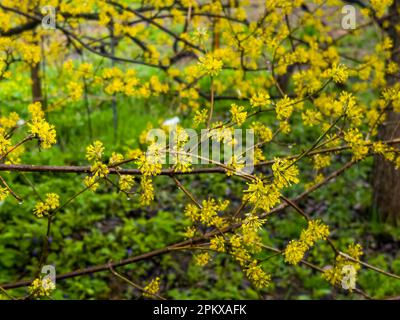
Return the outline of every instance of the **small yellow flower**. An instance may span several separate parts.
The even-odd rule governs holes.
[[[249,201],[250,204],[254,205],[255,208],[259,208],[264,210],[268,212],[272,207],[280,202],[280,193],[278,188],[273,184],[266,184],[260,179],[256,179],[256,180],[248,184],[248,189],[244,191],[243,201]]]
[[[253,262],[248,265],[245,269],[245,274],[254,285],[256,287],[260,289],[263,288],[267,287],[270,283],[271,279],[271,276],[265,273],[259,265],[258,265],[256,260],[253,261]]]
[[[47,196],[45,203],[49,206],[49,208],[54,210],[55,209],[58,207],[59,207],[59,196],[57,194],[53,193],[48,193]]]
[[[316,219],[318,220],[309,220],[308,225],[307,229],[306,229],[301,232],[300,240],[302,241],[309,246],[311,246],[318,240],[324,240],[328,237],[329,233],[329,229],[327,225],[323,224],[321,220]]]
[[[140,201],[141,205],[149,205],[154,199],[154,190],[152,182],[148,177],[143,176],[141,180],[141,188],[142,192],[140,196]]]
[[[290,161],[286,159],[280,159],[276,158],[274,163],[272,166],[273,173],[274,177],[274,181],[279,188],[286,187],[291,185],[291,183],[295,183],[295,184],[299,183],[298,174],[299,176],[299,171],[296,165],[292,164],[293,162]]]
[[[104,147],[102,142],[100,141],[95,141],[93,144],[89,145],[86,149],[86,157],[89,161],[94,160],[100,160],[103,154],[105,148]]]
[[[55,291],[55,285],[50,278],[46,278],[44,279],[36,278],[29,287],[29,293],[35,297],[41,297],[50,296],[50,294],[54,289]]]
[[[123,161],[124,159],[123,155],[122,154],[113,152],[112,155],[109,160],[109,164],[110,166],[114,166],[119,163]]]
[[[92,191],[95,192],[99,186],[98,179],[97,177],[93,176],[86,176],[84,180],[84,185]]]
[[[333,63],[332,68],[328,69],[324,72],[322,76],[327,78],[330,77],[332,78],[335,83],[344,83],[347,79],[349,75],[347,69],[344,65],[340,65],[334,64]]]
[[[203,266],[207,265],[210,260],[210,256],[208,252],[203,252],[205,253],[201,253],[194,256],[194,260],[196,265]]]
[[[83,85],[73,81],[69,82],[71,83],[68,83],[67,87],[69,94],[69,95],[73,101],[77,101],[82,97],[83,91]]]
[[[202,124],[206,123],[208,116],[208,111],[205,109],[201,109],[203,110],[197,110],[194,115],[193,120],[195,127],[197,127],[201,124]]]
[[[33,212],[36,217],[40,218],[49,214],[51,210],[54,210],[58,208],[60,204],[59,203],[59,197],[57,194],[53,193],[48,193],[47,192],[45,201],[41,201],[37,203],[36,204],[34,209]]]
[[[259,136],[260,140],[265,143],[271,141],[273,137],[273,135],[272,130],[268,127],[259,122],[253,122],[251,125],[251,129],[253,129],[255,134],[258,136]]]
[[[95,176],[102,177],[100,178],[107,176],[109,172],[109,171],[108,167],[104,164],[98,161],[97,161],[95,162],[94,162],[90,169],[91,173]]]
[[[210,249],[215,250],[219,252],[225,252],[225,241],[223,237],[221,236],[214,236],[210,241]]]
[[[132,188],[134,184],[134,179],[132,176],[126,175],[122,175],[120,178],[119,183],[119,187],[122,191],[129,192]]]
[[[368,153],[369,149],[361,133],[358,129],[351,129],[344,133],[344,140],[348,143],[351,148],[353,155],[352,159],[356,161],[363,159]]]
[[[4,128],[0,128],[0,156],[6,153],[9,149],[11,145],[11,143],[10,139],[6,138],[6,134],[5,130],[2,129]]]
[[[4,188],[0,187],[0,201],[2,201],[6,199],[9,193],[9,190],[6,188]]]
[[[232,115],[232,121],[238,125],[240,126],[246,120],[247,116],[247,112],[244,111],[244,107],[242,106],[237,106],[236,104],[232,104],[231,107],[230,112]]]
[[[32,121],[28,125],[30,129],[30,133],[35,137],[39,139],[41,147],[45,149],[49,148],[56,143],[56,134],[55,127],[47,122],[44,118],[44,112],[42,111],[40,102],[36,102],[28,106],[28,109],[32,116]]]
[[[276,108],[275,108],[278,120],[282,120],[286,119],[290,117],[293,111],[293,103],[291,99],[286,96],[283,99],[279,100],[276,104]]]
[[[304,255],[308,248],[308,247],[303,241],[295,240],[291,240],[285,249],[284,253],[285,261],[291,264],[296,265],[303,259]]]
[[[331,162],[331,155],[327,154],[328,155],[316,154],[313,158],[314,164],[314,168],[318,170],[329,166]]]
[[[269,105],[271,102],[270,97],[268,93],[260,92],[258,92],[251,97],[250,102],[251,106],[254,107],[263,107]]]
[[[194,227],[187,227],[184,233],[185,238],[193,238],[195,236],[196,232],[196,228]]]
[[[201,70],[207,74],[211,76],[217,76],[220,72],[222,68],[223,64],[222,61],[216,58],[211,54],[208,54],[204,57],[200,57],[199,60],[198,64]]]
[[[157,294],[159,294],[158,293],[160,289],[160,279],[161,278],[157,277],[153,279],[152,279],[150,283],[144,287],[144,291],[143,296],[146,297],[150,298]]]

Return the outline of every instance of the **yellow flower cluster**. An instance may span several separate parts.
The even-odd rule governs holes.
[[[245,167],[244,160],[242,156],[239,156],[233,155],[229,160],[227,163],[227,167],[229,168],[226,173],[227,176],[232,176],[236,174],[240,174],[241,170]]]
[[[260,139],[263,143],[265,143],[271,141],[273,137],[273,134],[271,129],[260,122],[253,122],[251,125],[251,129],[253,129],[256,136],[257,135]]]
[[[260,217],[251,213],[247,214],[245,219],[243,220],[242,229],[244,231],[243,234],[246,235],[246,233],[252,231],[252,230],[257,231],[260,229],[265,222],[265,220],[260,219]]]
[[[109,172],[108,166],[102,162],[103,153],[105,149],[102,142],[97,140],[92,143],[94,144],[89,145],[86,149],[86,158],[93,163],[90,168],[91,175],[85,177],[84,181],[84,185],[92,191],[96,191],[99,185],[98,183],[99,179],[107,176]]]
[[[92,191],[95,192],[99,186],[98,180],[100,180],[97,177],[93,176],[86,176],[84,179],[84,185]]]
[[[20,117],[16,112],[12,112],[7,116],[0,116],[0,127],[4,129],[11,129],[17,127],[17,124],[20,119]]]
[[[393,0],[371,0],[370,2],[373,9],[374,9],[378,18],[382,17],[385,13],[386,9],[392,5],[393,4]]]
[[[243,201],[247,201],[254,206],[255,209],[259,208],[267,212],[273,207],[280,202],[280,193],[278,188],[273,184],[265,184],[262,180],[258,178],[252,182],[248,183],[248,189],[244,191]]]
[[[220,252],[225,252],[225,241],[223,237],[224,236],[214,236],[210,241],[210,249]]]
[[[94,177],[97,177],[102,178],[107,176],[109,172],[109,170],[106,164],[104,164],[98,161],[97,161],[95,162],[94,162],[90,169],[91,172]]]
[[[197,127],[202,124],[205,124],[207,120],[208,116],[208,112],[206,109],[196,110],[194,117],[193,116],[193,121],[194,127]]]
[[[363,138],[362,134],[358,129],[354,128],[353,128],[344,133],[344,139],[348,144],[351,148],[353,155],[352,159],[356,161],[363,159],[368,153],[369,149],[364,139]]]
[[[284,253],[285,258],[285,262],[287,262],[291,264],[296,265],[303,259],[305,253],[308,249],[307,245],[303,242],[298,240],[291,240],[287,246],[286,247]]]
[[[322,75],[323,77],[328,78],[332,78],[334,82],[339,83],[344,83],[347,79],[349,75],[347,69],[344,65],[337,65],[335,62],[332,66],[332,68],[326,70]]]
[[[200,208],[193,204],[188,204],[185,209],[185,214],[188,218],[194,222],[200,222],[207,226],[215,226],[219,228],[226,226],[227,222],[219,213],[222,212],[227,208],[229,204],[229,200],[222,201],[218,201],[218,203],[215,199],[211,198],[207,200],[203,200]]]
[[[112,154],[109,160],[109,165],[114,167],[118,167],[118,164],[124,160],[124,156],[122,154],[114,152],[112,152]]]
[[[248,215],[241,229],[242,235],[238,234],[234,234],[230,236],[229,242],[225,243],[225,239],[221,236],[216,236],[210,240],[210,248],[220,252],[228,252],[241,266],[245,274],[255,287],[260,288],[266,287],[270,284],[271,276],[265,273],[257,261],[251,258],[250,251],[255,252],[260,252],[260,246],[258,245],[261,241],[260,237],[255,234],[263,222],[257,216],[257,219],[253,219],[254,215]]]
[[[134,184],[134,180],[133,176],[127,175],[121,175],[119,181],[119,186],[120,190],[126,192],[130,192]]]
[[[51,292],[55,290],[55,285],[50,278],[48,278],[42,279],[38,278],[33,281],[29,287],[29,293],[35,297],[45,297],[50,296]]]
[[[144,287],[144,291],[143,296],[146,297],[150,298],[152,297],[160,291],[160,279],[161,278],[157,277],[153,279],[152,279],[150,283]]]
[[[286,159],[282,159],[276,158],[274,163],[272,167],[274,178],[274,182],[278,188],[281,188],[289,186],[293,183],[297,184],[299,181],[298,174],[299,176],[299,171],[296,165],[294,165],[292,161]]]
[[[6,132],[3,128],[0,127],[0,156],[6,153],[9,149],[11,145],[11,141],[6,136],[7,133]]]
[[[105,148],[104,147],[102,143],[103,142],[96,140],[93,144],[89,145],[86,149],[86,158],[90,161],[94,160],[97,161],[101,159]]]
[[[395,161],[395,167],[398,171],[400,168],[400,156],[398,156]]]
[[[144,98],[148,98],[152,95],[157,96],[168,91],[170,89],[168,83],[162,83],[157,75],[152,75],[147,82],[141,82],[134,69],[129,69],[125,72],[119,68],[115,67],[103,69],[100,75],[93,71],[93,65],[89,63],[83,63],[78,67],[74,67],[72,60],[68,60],[63,66],[69,76],[73,77],[73,80],[69,81],[66,87],[68,96],[71,100],[76,101],[82,97],[84,86],[77,80],[84,79],[88,79],[93,78],[94,81],[92,82],[94,86],[102,86],[105,93],[109,95],[114,95],[119,93],[124,94],[127,96],[132,96]],[[149,45],[149,50],[145,55],[145,59],[153,60],[155,52],[151,53],[150,52],[154,47]]]
[[[243,124],[247,117],[247,112],[244,111],[244,107],[242,106],[237,106],[236,104],[232,104],[231,107],[230,112],[232,116],[232,122],[235,123],[240,126],[241,125]]]
[[[223,64],[223,62],[215,57],[215,56],[211,54],[206,54],[208,55],[199,58],[198,67],[199,65],[200,70],[213,77],[218,75],[220,72],[222,68]]]
[[[275,110],[277,115],[277,119],[279,120],[283,120],[289,118],[291,115],[293,111],[293,102],[289,97],[285,96],[285,97],[279,100],[276,104]]]
[[[215,141],[222,142],[229,144],[234,144],[233,133],[233,128],[229,128],[225,126],[220,122],[216,122],[213,124],[213,128],[209,131],[208,136]]]
[[[6,188],[0,187],[0,201],[4,201],[7,197],[9,194],[9,190]]]
[[[242,221],[242,225],[240,229],[241,238],[243,245],[247,248],[249,252],[253,253],[257,253],[261,251],[262,247],[261,246],[262,240],[258,233],[262,226],[267,220],[261,218],[253,213],[248,213]]]
[[[355,286],[357,272],[359,271],[361,267],[360,263],[354,261],[349,259],[342,255],[337,255],[334,266],[326,268],[323,274],[323,278],[327,280],[330,283],[335,286],[341,285],[345,289],[352,290]],[[348,246],[346,254],[350,257],[358,261],[363,254],[361,245],[357,244],[352,244]]]
[[[328,154],[325,155],[321,154],[317,154],[313,156],[314,168],[318,170],[327,167],[331,164],[331,156]]]
[[[319,124],[322,120],[322,114],[318,111],[307,109],[309,110],[307,110],[301,114],[303,123],[305,126],[309,126],[312,127]]]
[[[396,150],[392,147],[380,141],[377,141],[379,142],[375,142],[372,146],[372,149],[374,153],[382,155],[383,157],[389,161],[394,161],[396,154]]]
[[[249,264],[245,269],[245,274],[254,285],[256,288],[260,289],[266,287],[270,284],[271,278],[271,276],[265,273],[255,259],[254,261]]]
[[[308,246],[310,247],[314,245],[314,243],[318,240],[324,240],[328,237],[329,233],[329,229],[327,225],[323,224],[320,220],[309,220],[308,225],[307,229],[306,229],[301,232],[300,239],[302,241]]]
[[[285,249],[284,252],[285,261],[290,264],[297,265],[303,258],[307,250],[314,245],[317,240],[324,240],[328,237],[329,233],[329,228],[319,220],[309,220],[307,229],[302,231],[299,240],[291,240]]]
[[[253,159],[254,165],[256,165],[266,160],[266,158],[264,154],[262,149],[259,147],[255,147],[254,150]]]
[[[140,184],[141,188],[140,203],[145,206],[150,204],[154,199],[154,188],[152,182],[152,181],[149,177],[145,176],[142,176]]]
[[[194,226],[190,226],[185,228],[185,232],[183,234],[185,238],[190,239],[188,238],[193,238],[195,235],[197,230],[196,229]]]
[[[389,88],[384,90],[382,94],[386,104],[390,104],[392,105],[395,112],[400,112],[400,85],[398,85],[397,88]]]
[[[179,126],[176,126],[173,132],[171,137],[172,145],[169,151],[170,162],[174,164],[174,171],[189,172],[191,171],[192,161],[192,157],[185,148],[187,142],[189,138],[187,131]]]
[[[196,265],[200,266],[204,266],[208,264],[210,260],[210,254],[207,252],[203,252],[205,253],[196,254],[194,257],[194,261]]]
[[[271,102],[269,94],[264,92],[258,92],[252,96],[250,100],[250,102],[251,106],[255,108],[258,107],[263,107],[268,106]]]
[[[53,193],[48,193],[47,192],[45,201],[41,201],[37,203],[36,204],[33,212],[36,217],[40,218],[44,216],[49,214],[51,210],[56,210],[59,206],[59,197],[57,194]]]
[[[82,96],[83,92],[83,85],[78,83],[74,81],[72,81],[68,83],[67,88],[69,93],[69,97],[74,101],[78,101]]]
[[[137,164],[139,169],[144,176],[153,176],[157,175],[161,172],[162,166],[163,158],[165,154],[162,149],[162,145],[158,143],[154,142],[148,148],[147,152],[141,154],[138,158],[135,163]]]
[[[41,147],[45,149],[49,148],[56,143],[56,132],[53,125],[49,124],[44,118],[44,113],[42,110],[40,101],[29,105],[28,109],[31,114],[32,120],[28,125],[30,129],[31,134],[35,137],[39,139]]]

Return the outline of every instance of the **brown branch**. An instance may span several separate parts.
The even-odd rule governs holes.
[[[16,35],[20,35],[21,33],[35,29],[40,23],[37,21],[32,21],[25,24],[21,25],[20,25],[14,28],[12,28],[6,31],[0,31],[0,36],[4,37],[8,37]]]
[[[301,262],[300,263],[312,269],[321,273],[324,273],[324,269],[319,267],[320,266],[315,265],[304,259],[303,259],[299,261]],[[276,248],[261,244],[262,247],[266,249],[274,252],[277,254],[281,254],[282,252],[282,251]],[[362,290],[358,288],[357,287],[354,291],[368,299],[373,299],[367,293]]]
[[[0,156],[0,161],[4,160],[10,153],[14,151],[19,147],[25,143],[33,139],[34,137],[33,135],[29,135],[12,147],[6,152]]]
[[[90,166],[60,166],[38,165],[16,164],[0,164],[0,171],[23,172],[37,172],[60,173],[90,173]],[[221,173],[225,173],[226,169],[219,167],[211,167],[209,168],[203,168],[195,169],[189,172],[175,171],[172,169],[163,169],[159,175],[181,175],[198,174]],[[109,168],[109,174],[134,175],[143,175],[139,169],[123,169]]]
[[[90,166],[60,166],[38,165],[16,164],[0,164],[0,171],[21,172],[37,172],[60,173],[90,173]],[[226,169],[222,167],[211,167],[194,169],[188,172],[176,171],[172,169],[163,169],[159,175],[184,175],[199,174],[222,173],[226,173]],[[309,152],[306,156],[312,156],[318,154],[331,153],[338,152],[350,149],[350,146],[342,146],[322,149]],[[109,173],[112,174],[135,175],[142,175],[139,169],[118,169],[109,167]],[[273,164],[276,160],[270,160],[255,164],[255,167],[260,167]],[[390,140],[382,141],[385,144],[391,145],[400,144],[400,138]],[[300,155],[295,155],[285,158],[290,160],[298,157]],[[367,142],[365,146],[371,146],[374,142]],[[127,163],[129,160],[119,163],[120,164]]]
[[[19,196],[12,190],[4,179],[4,178],[0,176],[0,180],[1,182],[6,188],[14,198],[20,202],[22,201],[22,198]]]
[[[156,293],[154,294],[149,292],[139,285],[138,285],[116,271],[114,269],[110,263],[109,264],[109,268],[112,274],[116,276],[118,278],[122,280],[130,285],[135,288],[149,295],[151,295],[161,300],[167,300],[167,299]]]
[[[204,236],[179,242],[163,248],[154,250],[137,256],[121,260],[120,261],[93,266],[59,275],[56,279],[60,280],[85,275],[91,274],[107,270],[111,267],[113,268],[130,264],[155,257],[175,250],[180,247],[201,243],[221,232],[226,233],[236,229],[241,226],[241,223],[235,223],[221,230],[214,230],[207,233]],[[312,192],[328,182],[338,176],[357,162],[351,161],[327,177],[322,181],[293,199],[291,201],[298,201],[302,199]],[[32,280],[26,280],[2,285],[3,289],[9,289],[28,286],[32,283]],[[262,214],[261,218],[274,214],[283,210],[289,206],[286,202],[276,207],[270,211]]]

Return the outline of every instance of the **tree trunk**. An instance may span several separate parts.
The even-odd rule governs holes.
[[[396,170],[394,164],[386,160],[381,156],[376,156],[373,173],[374,204],[374,208],[378,213],[382,221],[386,221],[395,224],[400,223],[400,170]],[[400,0],[395,0],[389,11],[389,26],[386,31],[393,42],[392,55],[392,60],[400,65],[400,32],[396,31],[395,27],[398,23],[400,18],[399,9],[400,11]],[[391,139],[400,137],[400,114],[392,111],[387,111],[385,125],[380,125],[378,133],[378,138],[382,140]],[[388,85],[392,85],[397,82],[396,78],[388,76]]]
[[[40,70],[40,63],[35,64],[37,65],[31,66],[31,67],[32,95],[32,100],[33,102],[40,101],[38,102],[43,102],[42,89],[41,85]]]

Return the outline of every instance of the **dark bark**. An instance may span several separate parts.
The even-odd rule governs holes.
[[[373,174],[374,204],[374,208],[378,213],[382,221],[386,221],[395,224],[400,223],[400,170],[396,170],[394,164],[386,160],[381,156],[376,156]],[[389,21],[388,28],[385,30],[393,41],[392,60],[400,64],[400,33],[394,28],[400,22],[400,0],[395,0],[389,11]],[[381,125],[379,128],[378,138],[382,140],[400,137],[400,114],[392,111],[387,111],[385,125]],[[393,77],[388,77],[388,85],[394,85],[398,80]]]
[[[36,27],[39,23],[38,21],[32,21],[22,25],[20,25],[14,28],[12,28],[6,31],[0,31],[0,36],[5,37],[19,35],[24,32],[27,31],[35,29]]]
[[[43,102],[42,88],[41,84],[40,71],[40,64],[38,63],[35,65],[31,66],[31,77],[32,85],[31,83],[32,89],[32,101],[35,102]]]

